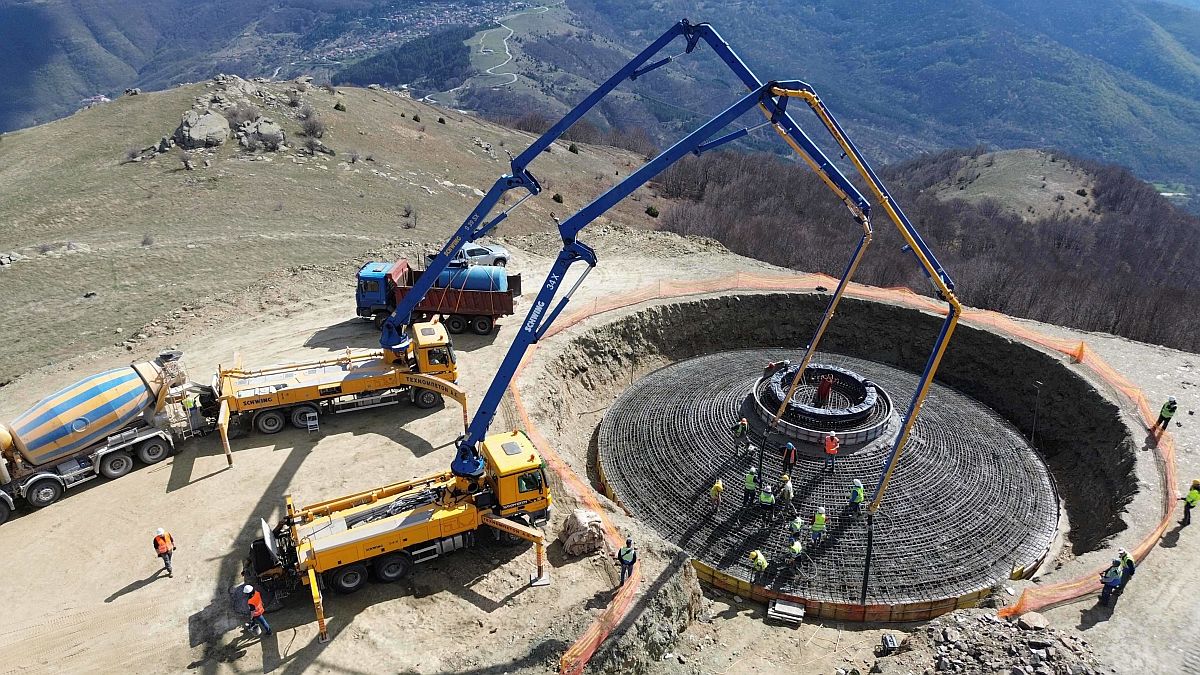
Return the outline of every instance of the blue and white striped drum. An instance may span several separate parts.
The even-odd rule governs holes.
[[[156,392],[150,389],[133,366],[98,373],[50,396],[15,419],[9,426],[13,434],[16,447],[29,463],[39,465],[54,462],[103,439],[120,430],[156,400]]]

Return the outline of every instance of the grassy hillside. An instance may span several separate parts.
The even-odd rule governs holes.
[[[0,254],[17,253],[17,262],[0,267],[5,300],[0,310],[0,382],[64,355],[131,339],[154,319],[170,322],[172,312],[186,312],[190,303],[287,277],[289,268],[345,260],[362,260],[375,248],[399,241],[441,243],[477,204],[480,194],[509,169],[505,150],[520,151],[531,136],[384,92],[347,88],[341,97],[313,88],[303,97],[329,125],[323,141],[338,154],[310,156],[302,150],[295,108],[251,96],[248,100],[284,126],[290,147],[278,153],[248,153],[232,142],[208,152],[193,152],[196,171],[187,171],[172,153],[134,163],[125,161],[127,149],[152,145],[177,127],[181,114],[199,99],[206,102],[218,88],[209,83],[124,98],[42,126],[7,134],[0,143]],[[551,215],[571,213],[626,172],[635,158],[622,151],[583,145],[578,155],[557,144],[531,166],[547,190],[514,212],[497,233],[503,236],[552,227]],[[628,204],[618,211],[628,223],[645,222],[644,205]],[[353,278],[328,292],[345,294],[347,313],[352,313]],[[284,102],[284,85],[266,87]],[[550,200],[555,192],[564,195],[562,205]],[[339,97],[347,111],[332,109]]]

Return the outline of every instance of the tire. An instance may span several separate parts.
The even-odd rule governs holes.
[[[286,423],[283,413],[278,410],[268,410],[259,413],[255,418],[255,426],[262,434],[272,434],[277,433],[283,429]]]
[[[452,334],[462,334],[467,328],[468,323],[465,317],[458,315],[452,315],[445,319],[445,325],[448,331]]]
[[[413,396],[413,402],[415,406],[421,409],[431,409],[437,407],[442,404],[443,400],[442,396],[438,393],[428,389],[417,388]]]
[[[508,261],[504,258],[498,258],[492,263],[496,266],[505,267]]]
[[[34,482],[25,492],[25,498],[28,503],[35,508],[43,508],[57,501],[63,494],[63,486],[55,480],[49,478],[45,478]]]
[[[382,555],[374,561],[372,567],[375,579],[382,583],[391,583],[401,579],[408,575],[412,567],[411,557],[406,553],[398,552]]]
[[[104,455],[100,462],[100,472],[105,478],[114,479],[122,477],[130,472],[134,465],[133,459],[127,451],[119,450]]]
[[[335,569],[328,573],[326,579],[330,586],[337,592],[341,594],[352,594],[365,586],[368,580],[368,571],[365,565],[361,563],[353,563]]]
[[[170,445],[160,438],[150,438],[139,445],[136,453],[139,460],[144,464],[149,465],[157,463],[166,458],[170,453],[171,449]]]
[[[492,332],[494,325],[494,321],[490,316],[480,315],[472,318],[470,322],[471,329],[475,334],[484,336],[488,335]]]
[[[250,430],[250,425],[246,417],[239,414],[231,417],[229,423],[227,435],[229,439],[238,439],[248,437]]]
[[[9,519],[12,510],[6,501],[0,499],[0,525],[4,524]]]
[[[302,405],[293,409],[291,413],[291,425],[297,429],[308,430],[308,425],[306,418],[309,413],[318,413],[317,407],[309,405]]]
[[[374,326],[376,330],[382,330],[384,325],[390,315],[380,312],[373,314],[372,321]]]

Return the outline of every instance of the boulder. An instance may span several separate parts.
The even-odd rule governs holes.
[[[1049,622],[1044,616],[1036,612],[1028,612],[1019,616],[1018,623],[1019,627],[1026,630],[1043,630],[1049,627]]]
[[[252,121],[244,122],[237,131],[238,143],[244,147],[251,147],[256,140],[262,147],[272,150],[277,150],[286,143],[286,136],[281,126],[269,118],[259,117]]]
[[[194,110],[189,110],[183,114],[179,127],[175,131],[173,137],[177,144],[187,149],[218,146],[226,141],[230,132],[229,124],[225,117],[218,112],[210,110],[202,113]]]
[[[123,93],[127,96],[134,96],[142,94],[140,88],[126,88]]]
[[[604,535],[602,522],[598,514],[592,511],[584,509],[575,509],[564,523],[559,533],[558,539],[562,541],[564,550],[568,555],[577,556],[589,554],[601,549],[604,544]]]

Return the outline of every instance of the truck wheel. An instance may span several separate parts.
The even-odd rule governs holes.
[[[307,418],[310,413],[315,414],[319,413],[314,406],[308,405],[302,405],[293,409],[291,416],[291,423],[296,429],[308,430],[308,423]]]
[[[461,334],[467,329],[467,321],[465,317],[458,315],[451,315],[446,319],[445,324],[448,331],[452,334]]]
[[[493,264],[496,266],[504,267],[507,263],[506,259],[501,257],[496,259]]]
[[[373,563],[373,569],[376,580],[383,583],[391,583],[407,576],[412,566],[411,560],[407,553],[395,552],[378,557]]]
[[[353,563],[336,569],[327,574],[327,582],[340,594],[351,594],[361,589],[368,581],[368,572],[366,566],[361,563]]]
[[[122,450],[109,453],[102,458],[100,464],[100,474],[109,479],[114,479],[119,478],[129,473],[132,469],[134,464],[132,458],[127,452]]]
[[[255,419],[255,426],[261,433],[268,434],[272,434],[277,433],[283,429],[285,425],[284,415],[279,410],[267,410],[259,413]]]
[[[388,319],[389,315],[382,312],[378,312],[373,315],[373,323],[376,330],[382,330],[385,323]]]
[[[166,458],[170,451],[170,446],[160,438],[151,438],[140,444],[137,450],[138,459],[144,464],[149,465],[154,464]]]
[[[419,408],[424,409],[431,409],[439,406],[442,402],[442,396],[436,392],[428,389],[417,389],[414,396],[414,405]]]
[[[475,334],[482,335],[487,335],[491,333],[494,325],[493,319],[489,316],[480,315],[472,318],[470,323],[471,329]]]
[[[241,414],[237,414],[230,417],[227,433],[228,439],[239,439],[248,436],[250,431],[248,418]]]
[[[0,499],[0,526],[4,523],[9,519],[12,510],[9,506],[6,501]]]
[[[29,504],[35,508],[42,508],[51,504],[56,501],[62,496],[63,490],[62,486],[56,481],[52,479],[46,478],[37,481],[26,490],[25,497]]]

